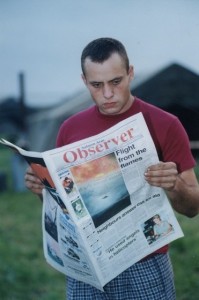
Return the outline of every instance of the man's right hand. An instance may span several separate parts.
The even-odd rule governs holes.
[[[42,190],[44,187],[44,186],[41,181],[36,175],[30,166],[29,166],[26,171],[25,177],[25,186],[31,191],[41,197],[42,195]]]

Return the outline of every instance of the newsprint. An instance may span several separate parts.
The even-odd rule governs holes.
[[[69,145],[41,153],[26,151],[2,139],[2,143],[18,151],[32,167],[46,187],[43,191],[43,216],[42,221],[44,254],[48,263],[57,270],[71,277],[89,284],[103,291],[103,286],[133,264],[161,247],[182,236],[183,234],[164,191],[160,188],[150,186],[144,179],[144,173],[147,167],[158,162],[158,158],[155,147],[142,114],[138,113],[110,128],[102,133]],[[153,217],[158,217],[164,224],[162,232],[157,232]]]

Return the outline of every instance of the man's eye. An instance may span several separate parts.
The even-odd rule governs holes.
[[[99,83],[95,82],[97,83],[92,83],[92,86],[95,88],[99,88],[101,86],[100,83]]]
[[[121,78],[117,79],[116,79],[112,81],[113,85],[117,85],[121,82]]]

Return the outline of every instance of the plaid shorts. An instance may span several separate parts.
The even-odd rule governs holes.
[[[128,300],[132,299],[139,300],[176,300],[175,294],[174,279],[172,267],[168,253],[166,254],[157,254],[135,264],[108,283],[104,287],[105,293],[87,284],[75,280],[69,277],[67,279],[67,300]]]

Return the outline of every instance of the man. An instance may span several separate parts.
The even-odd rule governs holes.
[[[163,188],[167,193],[173,207],[178,212],[191,217],[195,216],[199,210],[199,186],[193,170],[195,163],[190,151],[188,138],[181,124],[177,118],[155,107],[144,102],[131,94],[130,85],[134,75],[133,66],[129,65],[129,61],[125,48],[119,41],[109,38],[100,38],[89,43],[82,52],[81,60],[82,72],[82,78],[92,97],[95,105],[72,116],[63,123],[59,131],[57,139],[57,147],[62,146],[99,133],[107,129],[121,121],[139,112],[142,112],[156,147],[160,159],[160,163],[150,166],[145,172],[145,179],[149,184]],[[175,293],[172,270],[168,254],[168,247],[163,247],[148,257],[135,264],[106,285],[104,293],[88,285],[70,278],[67,279],[67,299],[122,299],[171,300],[175,299]],[[29,168],[25,177],[26,185],[32,192],[41,195],[41,191],[43,187],[30,168]]]

